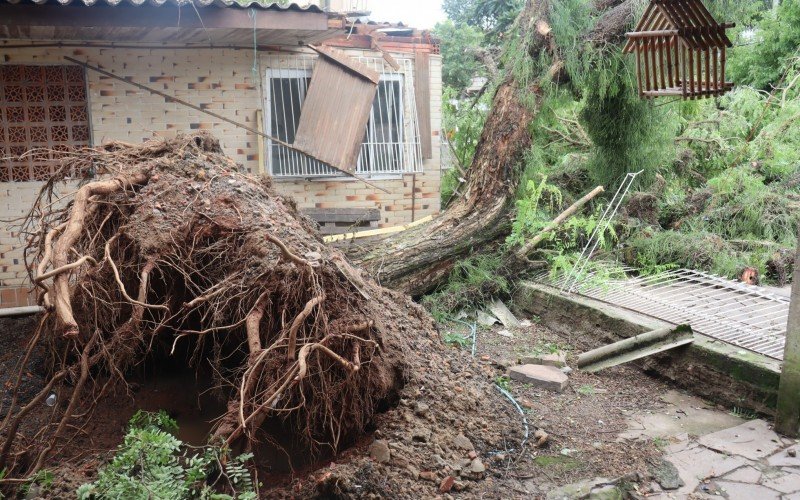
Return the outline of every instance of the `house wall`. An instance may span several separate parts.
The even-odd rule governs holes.
[[[3,49],[3,45],[26,42],[9,40],[0,43],[0,64],[64,64],[63,55],[84,60],[131,80],[157,89],[258,129],[256,114],[263,104],[258,75],[263,74],[263,67],[253,72],[253,52],[246,50],[223,49],[81,48],[26,48]],[[225,153],[253,173],[264,172],[259,155],[260,137],[227,123],[89,70],[87,74],[93,143],[99,144],[112,139],[137,142],[157,137],[173,137],[179,133],[207,129],[218,137]],[[412,197],[415,198],[413,216],[416,220],[439,211],[439,135],[441,115],[441,61],[439,55],[431,55],[432,126],[434,159],[424,161],[424,173],[373,181],[389,192],[383,193],[360,182],[346,179],[318,181],[300,180],[280,180],[275,183],[278,190],[295,198],[301,208],[330,208],[337,207],[380,208],[384,227],[412,221]],[[27,280],[21,249],[23,244],[12,223],[3,222],[23,216],[34,201],[41,183],[0,183],[0,307],[28,305]]]
[[[389,192],[384,193],[360,181],[348,178],[315,180],[276,178],[275,186],[282,192],[293,196],[300,208],[377,208],[381,210],[380,227],[396,226],[440,212],[440,137],[442,104],[441,59],[440,55],[430,55],[430,64],[432,159],[423,159],[422,173],[397,175],[387,179],[375,178],[369,180]],[[262,58],[262,68],[291,66],[291,62],[281,61],[279,57],[265,54]],[[352,57],[382,58],[381,54],[373,51],[350,48],[347,53]],[[410,116],[410,101],[406,101],[404,117]],[[396,54],[398,60],[414,56],[410,54]],[[411,124],[405,123],[405,133],[410,133]]]

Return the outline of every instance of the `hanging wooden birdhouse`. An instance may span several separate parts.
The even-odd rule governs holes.
[[[662,96],[680,96],[687,100],[720,95],[731,89],[734,84],[725,80],[726,50],[733,44],[724,31],[736,25],[728,23],[718,24],[700,0],[652,0],[634,31],[627,33],[628,40],[623,53],[635,53],[639,93],[641,98],[652,98]]]

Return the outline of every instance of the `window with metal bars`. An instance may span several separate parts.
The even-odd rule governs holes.
[[[47,179],[63,155],[90,144],[90,132],[85,71],[81,66],[67,65],[0,65],[0,182],[17,181],[37,181]]]
[[[383,63],[371,58],[361,58],[360,62],[368,62],[381,71],[381,77],[365,131],[356,173],[361,176],[395,175],[412,172],[420,172],[422,164],[419,134],[413,91],[410,61],[400,67],[408,71],[394,71],[383,67]],[[280,58],[281,63],[267,69],[265,81],[265,127],[267,134],[293,144],[302,108],[311,78],[315,58],[309,57],[288,58]],[[275,177],[338,177],[342,173],[308,156],[267,140],[267,170]]]

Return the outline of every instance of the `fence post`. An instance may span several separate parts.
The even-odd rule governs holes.
[[[790,437],[797,437],[800,430],[800,234],[798,234],[798,248],[794,262],[793,280],[790,309],[787,330],[783,364],[779,387],[776,424],[776,431]]]

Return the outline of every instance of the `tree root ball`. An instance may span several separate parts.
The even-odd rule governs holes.
[[[193,369],[211,364],[216,390],[227,403],[227,412],[219,416],[212,437],[235,449],[250,448],[261,440],[272,440],[263,424],[267,418],[291,419],[292,441],[299,442],[310,455],[323,446],[336,451],[363,431],[378,408],[397,398],[409,371],[406,359],[417,340],[438,338],[431,317],[406,297],[383,288],[349,264],[339,251],[324,245],[311,221],[300,214],[292,201],[276,193],[268,179],[248,175],[221,152],[218,142],[209,135],[201,134],[135,144],[114,143],[74,155],[45,186],[26,223],[31,274],[38,288],[38,300],[47,310],[31,344],[46,345],[52,354],[52,376],[41,392],[24,406],[15,400],[0,429],[4,436],[0,466],[26,476],[43,467],[55,443],[67,438],[76,415],[85,415],[109,388],[124,384],[131,369],[159,350],[167,355],[180,351]],[[31,410],[57,388],[68,397],[66,408],[58,407],[54,424],[32,439],[21,440],[35,458],[24,464],[14,462],[21,444],[15,442],[20,424]],[[68,200],[53,200],[55,183],[91,169],[101,175],[87,181]]]

